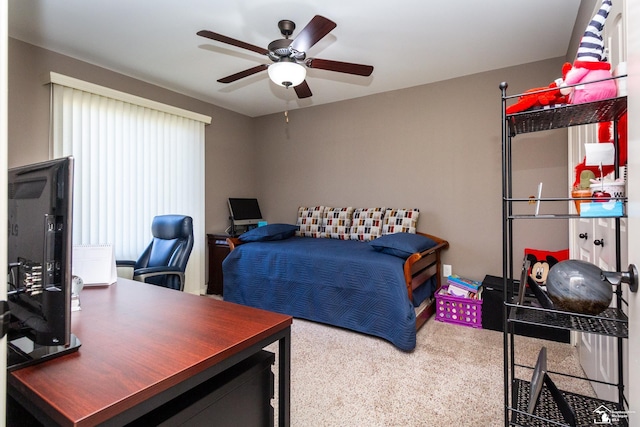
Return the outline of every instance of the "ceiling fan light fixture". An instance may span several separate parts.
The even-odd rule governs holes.
[[[271,80],[278,85],[285,87],[293,87],[299,85],[305,80],[306,74],[306,69],[304,66],[293,61],[289,61],[281,60],[281,61],[270,65],[268,68],[268,74]]]

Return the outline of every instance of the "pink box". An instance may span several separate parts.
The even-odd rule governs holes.
[[[482,328],[482,299],[476,299],[452,296],[448,294],[447,286],[443,286],[436,294],[436,320],[443,322],[457,324],[475,328]]]

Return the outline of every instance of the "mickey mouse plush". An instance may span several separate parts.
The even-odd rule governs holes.
[[[528,273],[531,278],[540,286],[544,286],[550,269],[559,262],[569,259],[569,248],[555,251],[543,250],[531,248],[525,248],[524,253],[525,257],[530,263],[530,269]]]
[[[543,259],[538,260],[535,254],[527,254],[527,260],[531,262],[530,277],[540,286],[544,286],[546,282],[549,271],[551,267],[559,262],[554,256],[548,255]]]

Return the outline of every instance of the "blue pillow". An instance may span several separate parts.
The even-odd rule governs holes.
[[[387,254],[396,256],[405,259],[414,253],[423,251],[431,248],[437,245],[435,241],[428,237],[417,234],[402,232],[389,234],[377,238],[369,242],[374,250]]]
[[[296,225],[284,224],[275,223],[255,228],[242,234],[238,238],[239,240],[246,243],[248,242],[269,241],[283,240],[293,236],[298,228]]]

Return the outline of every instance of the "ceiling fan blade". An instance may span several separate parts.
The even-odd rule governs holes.
[[[306,81],[306,80],[300,84],[294,87],[294,89],[299,99],[307,98],[312,96],[312,93]]]
[[[221,83],[230,83],[257,73],[264,70],[268,68],[268,64],[261,64],[251,68],[225,77],[218,80],[217,81]]]
[[[197,31],[197,35],[211,39],[234,46],[245,49],[250,50],[263,55],[268,55],[268,50],[257,46],[234,39],[211,31],[206,30],[202,30],[198,32]]]
[[[294,39],[290,46],[291,49],[301,52],[305,52],[312,46],[324,37],[338,25],[336,23],[320,15],[316,15],[298,35]]]
[[[337,61],[314,58],[310,58],[305,61],[305,64],[310,68],[314,68],[363,76],[370,76],[373,71],[373,66]]]

